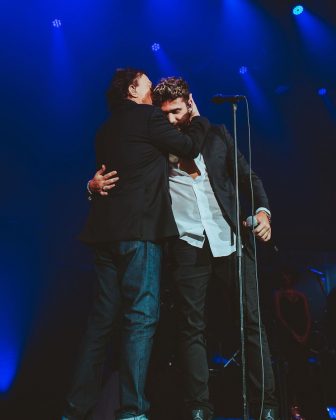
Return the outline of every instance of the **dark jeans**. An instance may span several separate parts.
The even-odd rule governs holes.
[[[171,242],[171,248],[174,280],[178,298],[178,309],[179,346],[182,366],[184,370],[185,384],[185,404],[188,409],[201,408],[212,411],[209,401],[209,390],[208,385],[209,375],[206,346],[204,337],[205,327],[205,307],[207,287],[211,278],[215,277],[223,283],[223,287],[235,304],[235,317],[239,321],[239,286],[235,276],[236,268],[236,253],[226,257],[213,258],[207,239],[202,249],[191,246],[187,242],[178,239]],[[258,406],[261,401],[262,375],[258,318],[255,270],[253,259],[245,252],[243,258],[243,272],[245,285],[246,347],[248,362],[249,400],[251,405]],[[261,330],[264,367],[264,384],[265,394],[264,405],[272,407],[277,405],[274,394],[274,379],[269,349],[263,324]]]
[[[153,337],[159,317],[159,291],[161,260],[161,245],[146,241],[120,241],[101,245],[96,247],[96,269],[98,281],[98,290],[81,348],[78,364],[74,377],[72,388],[68,396],[68,403],[81,413],[83,418],[96,404],[100,390],[102,369],[105,359],[107,346],[111,332],[120,313],[122,334],[120,369],[120,399],[121,407],[116,418],[125,418],[142,415],[148,411],[149,404],[145,397],[144,390]]]

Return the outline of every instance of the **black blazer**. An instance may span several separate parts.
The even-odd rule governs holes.
[[[199,153],[209,128],[209,121],[202,117],[194,117],[186,133],[182,134],[168,122],[166,117],[160,109],[150,105],[139,105],[132,101],[126,100],[114,112],[99,131],[96,138],[96,147],[97,167],[100,168],[103,163],[107,165],[107,171],[117,170],[120,178],[115,188],[110,191],[108,196],[97,195],[92,202],[88,219],[85,227],[80,237],[84,242],[93,243],[120,240],[149,240],[154,241],[177,235],[178,231],[172,213],[168,182],[168,152],[183,157],[195,158]]]
[[[209,131],[203,147],[201,151],[206,165],[209,178],[213,191],[220,206],[224,217],[236,232],[235,200],[234,171],[234,143],[232,138],[225,126],[213,125]],[[238,175],[240,191],[240,197],[251,203],[251,192],[249,174],[249,165],[243,155],[238,150]],[[262,207],[269,209],[268,199],[261,180],[252,170],[252,183],[254,194],[255,209]],[[251,238],[246,229],[242,229],[242,238],[245,245],[249,245]]]

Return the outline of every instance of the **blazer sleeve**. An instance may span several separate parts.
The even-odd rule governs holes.
[[[242,153],[238,150],[238,169],[239,187],[243,192],[247,199],[251,200],[252,197],[250,185],[250,166]],[[264,207],[270,210],[268,198],[262,182],[256,173],[251,169],[251,178],[253,191],[254,201],[254,205],[255,209],[260,207]],[[229,168],[228,168],[231,175],[234,180],[234,141],[232,137],[226,127],[223,125],[218,128],[220,128],[221,136],[227,144],[228,149],[227,160]]]
[[[209,121],[203,117],[194,117],[188,127],[183,133],[176,129],[167,119],[167,118],[159,108],[154,108],[149,121],[149,136],[151,143],[162,151],[171,153],[181,157],[189,158],[193,158],[197,157],[201,150],[210,126]]]

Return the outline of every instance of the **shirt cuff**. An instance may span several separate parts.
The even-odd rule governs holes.
[[[86,188],[88,193],[88,197],[87,197],[90,202],[93,198],[93,193],[90,189],[89,187],[90,179],[87,183],[87,187]]]
[[[271,218],[271,214],[270,210],[264,207],[260,207],[256,209],[255,214],[257,214],[262,211],[264,211],[269,216],[269,220]]]

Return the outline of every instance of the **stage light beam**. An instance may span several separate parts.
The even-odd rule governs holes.
[[[327,89],[325,88],[320,88],[318,91],[318,95],[321,96],[325,96],[327,93]]]
[[[281,95],[289,91],[289,86],[285,85],[280,85],[276,87],[275,92],[277,95]]]
[[[327,411],[330,419],[336,419],[336,407],[327,407]]]

